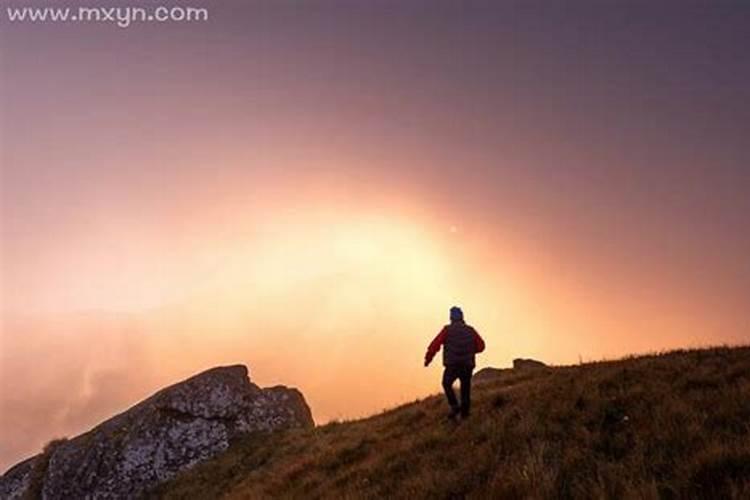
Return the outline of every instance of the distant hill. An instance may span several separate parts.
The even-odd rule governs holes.
[[[750,498],[750,347],[681,351],[566,367],[486,371],[475,386],[475,408],[470,420],[456,424],[446,420],[446,406],[441,396],[430,397],[369,418],[319,427],[241,436],[225,452],[161,485],[151,496],[162,498],[467,498]]]

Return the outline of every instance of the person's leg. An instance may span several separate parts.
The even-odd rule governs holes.
[[[468,417],[469,415],[471,403],[471,381],[473,369],[472,367],[464,367],[460,375],[461,391],[461,413],[463,417]]]
[[[443,388],[445,392],[446,397],[451,408],[454,413],[457,413],[459,409],[459,405],[454,391],[452,386],[458,376],[458,375],[453,367],[445,367],[442,383]]]

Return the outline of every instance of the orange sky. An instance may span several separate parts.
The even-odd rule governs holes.
[[[99,25],[15,25],[1,31],[2,153],[1,206],[0,469],[37,450],[52,437],[78,433],[167,384],[214,365],[245,363],[255,383],[294,385],[303,391],[318,422],[365,415],[439,390],[439,366],[421,367],[426,345],[446,321],[449,307],[457,303],[488,343],[478,366],[508,366],[516,356],[563,364],[683,346],[747,342],[750,329],[746,313],[750,288],[750,198],[746,139],[748,62],[734,39],[747,30],[741,16],[724,12],[608,12],[591,6],[580,13],[517,7],[466,9],[433,1],[429,15],[415,5],[394,10],[356,2],[348,9],[317,1],[301,6],[227,2],[203,25],[134,26],[125,30]]]

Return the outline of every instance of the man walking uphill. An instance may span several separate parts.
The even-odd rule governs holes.
[[[442,383],[448,402],[451,407],[450,418],[454,418],[460,413],[463,418],[469,417],[472,372],[475,366],[475,354],[483,352],[485,348],[485,343],[475,329],[464,322],[463,313],[460,308],[455,306],[450,309],[450,324],[445,326],[430,344],[426,352],[424,366],[428,366],[438,351],[443,347],[443,363],[445,368]],[[461,391],[461,400],[460,407],[452,386],[456,379],[460,379]]]

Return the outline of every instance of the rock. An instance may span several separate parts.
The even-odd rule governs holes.
[[[513,360],[513,368],[517,370],[532,369],[545,368],[548,366],[544,363],[533,359],[527,359],[517,358]]]
[[[264,389],[250,383],[246,366],[237,365],[211,369],[160,391],[126,411],[108,420],[86,433],[47,448],[44,453],[17,465],[0,478],[0,493],[3,498],[21,498],[32,486],[30,493],[38,488],[45,500],[77,498],[131,498],[140,496],[156,485],[172,477],[178,472],[214,456],[228,448],[230,441],[240,435],[257,431],[269,431],[294,427],[309,428],[315,426],[310,411],[300,391],[280,386]],[[33,479],[41,481],[41,485],[33,484]]]
[[[9,500],[22,499],[31,484],[34,468],[39,460],[38,457],[33,457],[17,464],[8,470],[4,475],[0,477],[0,497],[4,500]]]
[[[497,379],[507,373],[511,370],[505,369],[501,369],[488,367],[480,370],[474,374],[473,378],[473,382],[477,383],[481,383]]]

